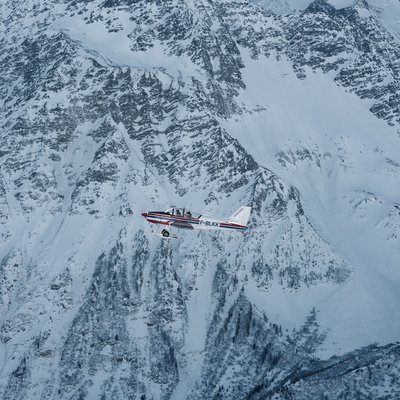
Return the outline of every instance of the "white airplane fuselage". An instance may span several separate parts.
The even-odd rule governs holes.
[[[172,215],[162,211],[150,211],[141,215],[150,223],[159,224],[182,229],[223,230],[246,230],[247,226],[232,222],[218,219],[202,215],[198,218],[196,218],[185,216]]]

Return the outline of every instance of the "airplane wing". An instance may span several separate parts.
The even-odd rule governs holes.
[[[187,222],[183,221],[175,222],[177,221],[173,222],[169,225],[171,226],[182,229],[187,229],[191,230],[194,229],[192,225],[193,224],[191,224]]]

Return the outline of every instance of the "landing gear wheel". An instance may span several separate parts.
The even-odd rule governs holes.
[[[168,230],[164,229],[163,229],[161,233],[162,233],[163,237],[169,237],[170,234]]]

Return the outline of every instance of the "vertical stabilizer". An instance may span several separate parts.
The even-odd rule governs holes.
[[[240,225],[247,226],[248,221],[250,216],[251,208],[252,207],[242,206],[233,214],[231,216],[228,221],[231,223],[239,224]]]

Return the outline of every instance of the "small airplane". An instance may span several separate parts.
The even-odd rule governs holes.
[[[166,239],[171,238],[177,238],[177,236],[170,233],[171,228],[188,229],[188,230],[199,229],[228,230],[236,230],[243,231],[249,228],[247,225],[250,215],[251,207],[242,206],[226,220],[222,220],[198,213],[192,212],[184,208],[171,207],[165,211],[151,211],[140,214],[150,223],[165,225],[165,227],[158,236]]]

